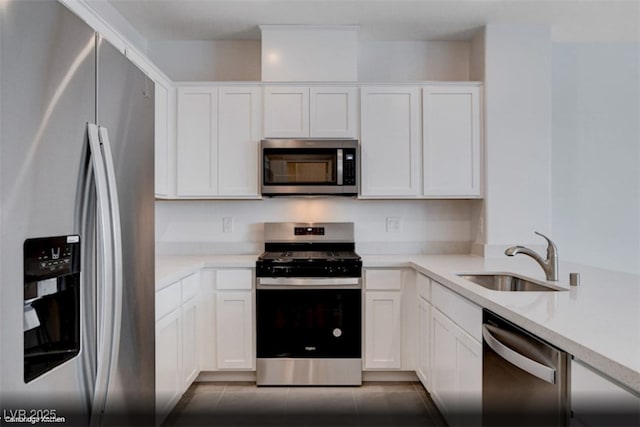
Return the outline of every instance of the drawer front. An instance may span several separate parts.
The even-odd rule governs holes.
[[[427,301],[431,301],[431,280],[426,276],[420,273],[416,273],[416,283],[417,293],[419,296]]]
[[[367,269],[365,272],[365,290],[400,290],[402,282],[402,270],[398,269]]]
[[[178,308],[181,302],[181,290],[182,282],[179,281],[155,293],[155,304],[156,320],[160,319]]]
[[[482,309],[465,298],[448,289],[439,283],[431,281],[431,301],[434,306],[458,325],[478,341],[482,342]]]
[[[182,280],[182,303],[186,302],[193,298],[197,295],[199,289],[200,275],[198,272],[187,277]]]
[[[253,274],[251,269],[222,269],[216,271],[216,288],[219,290],[251,290],[253,286]]]

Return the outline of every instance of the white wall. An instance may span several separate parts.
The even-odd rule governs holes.
[[[544,242],[532,232],[551,233],[550,195],[551,168],[551,45],[548,26],[488,25],[485,30],[484,96],[485,104],[485,211],[479,227],[479,236],[483,236],[484,241],[474,247],[474,251],[483,253],[487,256],[502,256],[505,247],[515,244],[534,246]]]
[[[358,43],[358,80],[364,82],[411,82],[433,80],[469,81],[470,42],[456,41],[449,42],[405,41],[370,41]],[[175,81],[261,81],[261,43],[257,40],[203,41],[165,41],[149,40],[147,49],[149,56],[154,63]]]
[[[158,41],[150,40],[148,44],[148,54],[152,61],[174,81],[261,81],[261,44],[258,40],[200,41]]]
[[[362,200],[335,198],[275,198],[253,201],[160,201],[156,203],[156,237],[158,253],[196,254],[201,253],[255,253],[263,251],[263,222],[299,221],[303,222],[324,221],[350,221],[355,223],[355,235],[358,253],[469,253],[471,237],[471,201],[440,200],[402,201]],[[400,232],[386,232],[387,217],[400,217],[402,223]],[[234,229],[232,233],[223,233],[222,223],[223,217],[233,217]]]
[[[359,47],[358,67],[359,81],[364,82],[411,82],[431,80],[469,81],[469,71],[470,43],[462,41],[361,41]]]
[[[640,273],[640,49],[639,44],[555,44],[553,48],[553,107],[552,204],[553,234],[557,241],[561,257],[566,260],[627,272]]]

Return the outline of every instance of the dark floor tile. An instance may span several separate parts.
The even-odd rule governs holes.
[[[361,387],[257,387],[253,384],[214,384],[198,383],[190,388],[166,422],[165,426],[268,427],[407,427],[446,426],[426,391],[412,383],[366,383]]]

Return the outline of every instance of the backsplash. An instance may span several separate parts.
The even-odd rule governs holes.
[[[222,254],[250,254],[263,252],[263,223],[292,221],[303,222],[333,221],[355,222],[356,251],[363,254],[442,253],[469,253],[472,239],[472,208],[477,201],[461,200],[360,200],[345,198],[276,198],[263,200],[213,201],[156,201],[156,252],[161,255]]]

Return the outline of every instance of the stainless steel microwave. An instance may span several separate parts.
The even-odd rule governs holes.
[[[275,139],[261,140],[262,177],[261,184],[261,194],[267,196],[296,195],[331,195],[356,196],[358,192],[359,170],[359,149],[357,140],[339,140],[299,139],[295,140]]]

